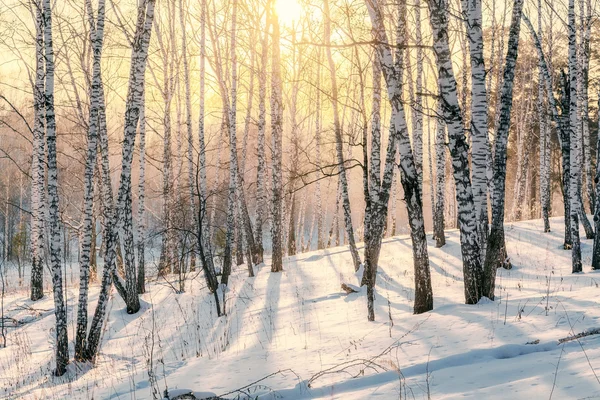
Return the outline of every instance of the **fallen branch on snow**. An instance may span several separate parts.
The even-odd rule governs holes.
[[[598,334],[600,334],[600,328],[596,327],[597,328],[591,328],[585,331],[572,336],[569,336],[558,340],[558,344],[560,344],[571,341],[580,339],[581,338]]]

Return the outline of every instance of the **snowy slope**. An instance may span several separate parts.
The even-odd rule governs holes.
[[[340,289],[341,281],[356,284],[349,252],[343,247],[286,258],[283,274],[270,274],[268,265],[260,267],[255,278],[249,278],[243,265],[233,275],[227,303],[228,317],[216,319],[214,306],[200,275],[187,283],[187,293],[177,295],[165,281],[149,284],[141,312],[133,316],[126,315],[122,301],[115,295],[96,368],[72,364],[66,377],[51,377],[54,315],[51,311],[33,312],[16,307],[30,304],[24,291],[11,292],[4,302],[12,318],[30,320],[19,328],[10,329],[8,349],[0,349],[0,398],[47,398],[144,399],[161,398],[165,390],[188,389],[236,397],[299,399],[324,398],[364,399],[425,398],[445,399],[464,398],[483,399],[600,398],[600,334],[558,345],[556,340],[600,325],[598,302],[600,275],[589,270],[592,241],[582,240],[584,274],[570,274],[570,252],[562,250],[562,218],[552,219],[552,234],[543,234],[541,221],[529,221],[507,226],[508,250],[514,269],[498,271],[496,302],[484,301],[475,306],[464,305],[458,231],[449,231],[447,245],[441,249],[429,248],[435,302],[433,311],[419,316],[412,315],[413,280],[410,238],[397,237],[386,240],[382,252],[376,291],[376,323],[366,321],[366,300],[362,293],[346,295]],[[49,296],[32,307],[50,311],[53,302]],[[76,286],[69,288],[69,299],[76,299]],[[69,318],[73,318],[75,303],[69,302]],[[71,338],[75,327],[71,320],[68,331]],[[94,306],[97,296],[97,289],[90,297]]]

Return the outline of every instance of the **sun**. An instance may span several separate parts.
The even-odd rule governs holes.
[[[280,24],[287,26],[292,26],[300,17],[303,12],[303,9],[298,0],[276,0],[275,5],[275,11],[278,17]]]

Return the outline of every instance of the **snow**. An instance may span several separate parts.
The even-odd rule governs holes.
[[[0,398],[17,399],[118,399],[159,399],[195,391],[198,398],[215,394],[228,398],[291,399],[334,398],[353,399],[430,398],[441,399],[468,398],[475,399],[600,398],[600,335],[593,335],[558,344],[558,340],[600,326],[600,310],[597,306],[599,275],[590,271],[592,240],[582,240],[583,273],[571,274],[571,253],[562,249],[562,217],[551,219],[552,233],[544,234],[541,219],[506,225],[508,251],[513,265],[513,270],[498,269],[496,300],[483,299],[476,305],[463,305],[464,297],[458,231],[447,231],[447,245],[437,250],[428,234],[429,253],[434,295],[434,311],[419,315],[412,315],[414,284],[410,238],[404,235],[384,240],[376,289],[376,322],[367,322],[365,293],[344,294],[339,285],[343,282],[356,282],[350,252],[342,247],[285,258],[283,273],[270,273],[270,263],[258,267],[256,278],[248,278],[246,266],[235,267],[226,293],[228,316],[217,319],[212,295],[207,292],[202,275],[192,276],[183,294],[176,294],[165,281],[149,282],[139,314],[129,316],[121,299],[113,293],[100,353],[94,367],[71,362],[65,377],[53,377],[54,314],[51,294],[35,304],[27,300],[28,289],[10,290],[4,303],[10,317],[27,323],[9,330],[7,349],[0,349]],[[69,339],[73,339],[75,329],[77,282],[71,281],[67,291]],[[93,285],[90,291],[90,314],[94,310],[99,288]]]

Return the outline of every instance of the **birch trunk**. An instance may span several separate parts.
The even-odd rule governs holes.
[[[118,278],[115,272],[116,249],[117,243],[117,228],[123,224],[122,219],[131,218],[131,167],[136,131],[138,125],[141,103],[143,97],[146,65],[153,21],[155,0],[147,0],[139,6],[136,31],[133,41],[128,91],[125,114],[122,166],[119,191],[116,209],[112,205],[112,193],[108,164],[107,146],[102,152],[106,155],[103,159],[103,194],[104,200],[106,253],[102,284],[97,306],[88,337],[85,355],[86,360],[93,360],[99,348],[102,326],[104,322],[109,295],[110,286],[114,278]],[[128,265],[126,269],[126,300],[128,313],[136,313],[139,309],[139,303],[134,266]],[[101,146],[103,134],[106,142],[106,124],[102,117],[104,109],[101,105],[100,118]],[[101,104],[105,103],[101,92]],[[117,288],[119,283],[116,279],[114,283]],[[127,201],[129,210],[125,211]],[[125,215],[129,211],[129,218]]]
[[[137,287],[138,294],[145,294],[145,251],[146,229],[145,215],[146,211],[145,202],[145,170],[146,148],[146,133],[145,102],[145,90],[142,96],[142,100],[140,109],[139,128],[139,171],[138,194],[138,226],[137,231],[138,235],[137,256],[138,254]]]
[[[271,272],[281,272],[283,269],[283,243],[282,210],[283,206],[282,169],[282,145],[283,123],[283,103],[281,71],[280,40],[280,34],[278,18],[276,14],[272,14],[273,33],[272,40],[271,105],[272,158],[272,177],[273,183],[272,206],[272,224],[271,228],[272,246],[272,259]]]
[[[256,192],[257,204],[255,228],[255,240],[257,252],[257,264],[263,263],[264,259],[263,232],[263,227],[265,220],[265,211],[267,208],[267,204],[265,184],[266,162],[265,143],[266,117],[267,68],[268,64],[268,43],[270,20],[269,16],[270,10],[270,2],[267,0],[265,24],[265,30],[261,45],[261,61],[259,77],[259,111],[257,131],[257,169]]]
[[[472,175],[472,181],[473,199],[477,224],[477,230],[480,244],[481,262],[485,261],[485,245],[488,234],[488,211],[487,168],[489,153],[488,122],[488,99],[486,85],[486,75],[482,26],[482,7],[481,0],[461,0],[463,14],[466,26],[465,27],[469,45],[471,73],[471,90],[472,94],[471,111]]]
[[[593,244],[592,263],[592,269],[596,270],[600,269],[600,199],[600,162],[597,162],[596,166],[595,177],[595,187],[596,191],[595,196],[596,203],[594,206],[594,217],[595,235]],[[596,155],[598,160],[600,156],[600,135],[598,135],[596,147]],[[598,105],[600,108],[600,94],[598,100]],[[600,112],[598,115],[598,121],[600,124]]]
[[[456,189],[456,196],[458,207],[458,215],[463,265],[465,300],[466,304],[476,304],[482,296],[482,276],[479,227],[470,178],[468,159],[468,145],[463,123],[461,110],[459,105],[449,46],[448,35],[447,4],[446,0],[431,0],[429,5],[434,42],[433,46],[438,68],[438,76],[442,106],[443,117],[448,129],[449,147],[452,158],[453,172]]]
[[[519,43],[520,23],[522,14],[523,0],[515,0],[514,2],[503,78],[498,125],[495,136],[494,147],[492,211],[492,224],[490,234],[487,243],[487,250],[484,269],[483,295],[494,300],[496,270],[499,266],[504,265],[507,261],[504,233],[504,218],[507,150],[513,95],[513,84]]]
[[[564,203],[565,239],[563,247],[570,250],[571,244],[570,214],[569,191],[569,178],[570,168],[569,161],[570,139],[568,115],[569,117],[568,81],[564,75],[560,90],[561,96],[559,104],[554,97],[553,90],[553,81],[549,71],[548,65],[545,59],[541,43],[529,19],[524,15],[524,21],[528,27],[533,38],[538,55],[539,65],[544,78],[544,84],[549,108],[550,115],[558,132],[558,137],[560,142],[562,158],[562,187]],[[562,113],[559,117],[558,110],[560,106]],[[551,31],[549,30],[549,36]],[[549,43],[551,42],[549,37]]]
[[[574,0],[569,0],[568,13],[568,26],[569,56],[568,60],[569,74],[569,120],[570,142],[570,170],[569,183],[571,223],[572,255],[572,273],[582,272],[581,249],[579,231],[579,220],[581,212],[581,204],[579,194],[581,174],[581,130],[580,119],[578,113],[578,77],[577,42]]]
[[[392,109],[393,123],[389,140],[383,178],[380,187],[371,193],[371,213],[369,234],[365,244],[365,272],[363,279],[367,286],[368,310],[368,320],[374,320],[374,310],[373,301],[375,280],[384,227],[387,214],[387,207],[392,181],[396,149],[399,149],[401,161],[400,166],[402,172],[401,179],[407,205],[413,252],[415,275],[415,296],[414,311],[416,315],[433,309],[433,299],[426,240],[419,187],[413,152],[411,148],[401,94],[402,90],[401,72],[402,68],[401,53],[396,55],[395,63],[385,29],[382,10],[379,0],[366,0],[375,39],[378,43],[377,54],[386,83],[389,99]],[[399,35],[398,40],[399,49],[404,43],[405,38]]]
[[[550,225],[549,220],[551,201],[550,162],[550,129],[547,122],[547,117],[545,105],[545,88],[544,76],[541,64],[539,62],[538,107],[539,126],[540,138],[539,152],[540,166],[539,170],[540,178],[540,201],[542,218],[544,223],[544,232],[550,232]],[[538,0],[538,36],[541,41],[543,37],[542,22],[542,11],[541,0]]]
[[[32,173],[32,191],[31,195],[32,211],[31,236],[32,263],[30,300],[36,301],[43,297],[43,280],[44,246],[45,198],[44,194],[45,174],[45,103],[44,92],[45,88],[44,45],[44,25],[41,0],[34,3],[36,21],[36,69],[34,91],[34,115],[33,138]]]
[[[343,146],[342,127],[340,119],[338,104],[338,90],[336,76],[336,70],[331,49],[331,21],[329,7],[329,0],[324,0],[323,4],[324,8],[324,40],[330,73],[331,83],[331,97],[334,120],[334,129],[336,140],[336,152],[340,175],[339,176],[342,196],[342,203],[345,229],[348,237],[348,243],[355,271],[359,270],[361,262],[355,241],[354,232],[352,221],[350,201],[348,189],[348,182],[343,151]]]
[[[98,4],[97,21],[94,21],[94,14],[92,8],[91,1],[87,0],[86,5],[90,29],[90,41],[92,46],[93,56],[92,80],[90,96],[90,102],[86,159],[84,175],[84,211],[82,228],[83,232],[80,254],[80,282],[77,318],[77,330],[75,342],[75,360],[82,360],[84,356],[85,340],[87,335],[88,315],[87,307],[92,239],[93,219],[94,187],[94,173],[97,157],[99,125],[99,112],[100,92],[102,84],[101,67],[101,62],[104,34],[105,2],[100,0]]]
[[[445,245],[445,226],[444,215],[445,189],[446,143],[446,127],[443,118],[439,117],[436,120],[435,155],[436,163],[435,200],[433,222],[434,238],[436,241],[436,247],[441,247]],[[442,115],[441,103],[438,100],[438,115]]]
[[[62,376],[66,371],[66,367],[69,362],[66,307],[64,302],[61,260],[61,244],[58,185],[57,151],[56,142],[56,125],[54,105],[54,90],[55,72],[52,25],[52,9],[50,0],[42,0],[43,17],[45,72],[45,93],[44,97],[46,132],[47,154],[47,165],[48,219],[50,235],[50,264],[53,286],[54,310],[56,321],[56,342],[55,349],[56,363],[55,376]]]
[[[225,243],[223,267],[221,283],[227,286],[232,264],[232,249],[234,237],[236,201],[237,177],[237,168],[238,170],[237,157],[236,126],[237,116],[237,69],[236,46],[236,29],[237,7],[237,0],[233,0],[232,5],[232,26],[230,52],[231,50],[231,97],[228,109],[228,116],[227,123],[229,134],[230,149],[229,182],[227,202],[226,243]]]

